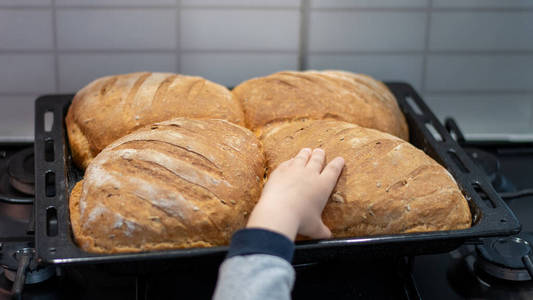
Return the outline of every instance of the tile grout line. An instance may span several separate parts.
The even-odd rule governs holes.
[[[428,6],[397,7],[399,6],[384,7],[365,7],[362,6],[358,7],[326,7],[312,8],[316,11],[329,12],[414,12],[416,11],[421,12],[426,10]],[[529,12],[533,11],[533,7],[432,7],[433,10],[439,12],[448,12],[452,13],[459,12],[470,12],[474,13],[481,12],[505,12],[512,13]]]
[[[426,81],[427,73],[429,42],[430,38],[431,20],[433,1],[429,0],[426,9],[426,19],[425,28],[424,45],[422,65],[421,80],[421,93],[425,96],[427,83]]]
[[[123,10],[168,9],[176,8],[174,5],[82,5],[56,5],[57,10]],[[387,7],[367,7],[361,6],[359,7],[337,7],[325,8],[317,7],[311,9],[314,11],[334,12],[338,11],[343,12],[357,11],[364,12],[406,12],[423,11],[428,8],[423,6],[401,7],[397,6]],[[225,6],[217,5],[208,5],[204,6],[196,5],[181,5],[180,9],[201,10],[298,10],[299,6],[243,6],[235,5]],[[509,12],[514,13],[529,12],[533,12],[533,7],[434,7],[432,11],[443,12]],[[0,9],[9,10],[47,10],[51,7],[44,5],[38,5],[34,6],[28,5],[12,6],[0,4]]]
[[[59,93],[60,89],[60,85],[59,66],[58,55],[59,57],[58,50],[57,25],[56,4],[56,0],[52,0],[52,29],[53,49],[54,63],[55,93]]]
[[[309,28],[310,8],[310,4],[309,0],[301,0],[300,5],[300,21],[299,36],[298,55],[298,59],[297,66],[300,71],[308,69],[308,50]]]
[[[466,56],[470,55],[479,56],[507,56],[511,55],[518,56],[533,56],[533,50],[428,50],[427,55],[450,56]],[[161,53],[166,54],[175,53],[174,48],[164,49],[148,49],[150,48],[140,49],[125,48],[119,49],[102,49],[59,49],[55,52],[59,54],[108,54],[127,53],[131,54],[142,53]],[[362,55],[408,55],[415,56],[424,54],[425,50],[365,50],[343,51],[311,51],[307,50],[307,54],[320,55],[337,55],[341,56]],[[181,49],[181,53],[223,53],[227,54],[252,53],[259,54],[263,53],[284,54],[297,54],[300,50],[270,50],[248,49],[241,50],[233,49],[215,49]],[[55,51],[52,49],[19,49],[13,48],[11,49],[0,49],[0,54],[50,54]]]
[[[175,73],[181,73],[181,42],[181,4],[182,6],[181,0],[176,0],[176,47],[175,52],[176,56],[175,69]]]

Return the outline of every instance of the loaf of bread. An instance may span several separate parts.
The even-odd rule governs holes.
[[[83,180],[78,183],[71,193],[69,201],[71,223],[75,240],[84,251],[99,253],[116,253],[196,247],[207,247],[227,244],[233,232],[243,227],[261,192],[264,173],[264,159],[260,143],[254,134],[245,128],[223,120],[198,120],[178,118],[149,125],[119,139],[109,145],[95,157],[87,169]]]
[[[404,116],[400,110],[394,96],[383,83],[365,75],[341,71],[308,71],[304,72],[284,71],[267,76],[247,80],[236,87],[231,93],[241,102],[244,110],[246,126],[255,131],[268,124],[279,121],[307,118],[314,119],[334,119],[348,122],[375,129],[392,134],[408,141],[408,127]]]
[[[74,162],[80,167],[85,169],[91,160],[105,147],[117,139],[145,125],[178,117],[224,119],[243,126],[244,119],[242,110],[237,100],[232,97],[231,93],[227,88],[199,77],[195,77],[166,73],[132,73],[120,75],[103,77],[95,80],[79,91],[74,98],[66,116],[66,125],[71,149]]]
[[[331,230],[335,237],[346,237],[462,229],[471,227],[471,215],[468,204],[453,178],[448,171],[423,152],[407,142],[391,135],[352,124],[333,120],[305,120],[279,123],[267,126],[263,131],[261,138],[266,158],[268,172],[276,168],[278,164],[294,156],[302,147],[324,148],[328,161],[338,156],[345,158],[345,166],[331,197],[323,212],[323,221]]]

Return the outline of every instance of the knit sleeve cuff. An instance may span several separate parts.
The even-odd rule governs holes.
[[[238,231],[233,235],[228,253],[227,258],[240,255],[261,254],[265,254],[277,256],[291,263],[294,251],[294,243],[289,239],[283,235],[272,231],[256,228],[246,228]]]

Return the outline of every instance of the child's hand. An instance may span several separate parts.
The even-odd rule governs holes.
[[[261,198],[250,216],[247,227],[256,227],[268,229],[285,235],[293,241],[298,233],[311,238],[327,238],[331,236],[331,232],[323,223],[321,219],[322,212],[344,166],[344,159],[340,157],[334,159],[324,168],[325,154],[322,149],[314,149],[304,148],[293,158],[280,164],[271,174],[262,192]]]

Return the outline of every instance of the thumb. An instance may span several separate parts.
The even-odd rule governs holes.
[[[332,234],[329,228],[324,224],[322,220],[319,220],[319,224],[311,237],[317,239],[326,239],[331,237],[332,235]]]

